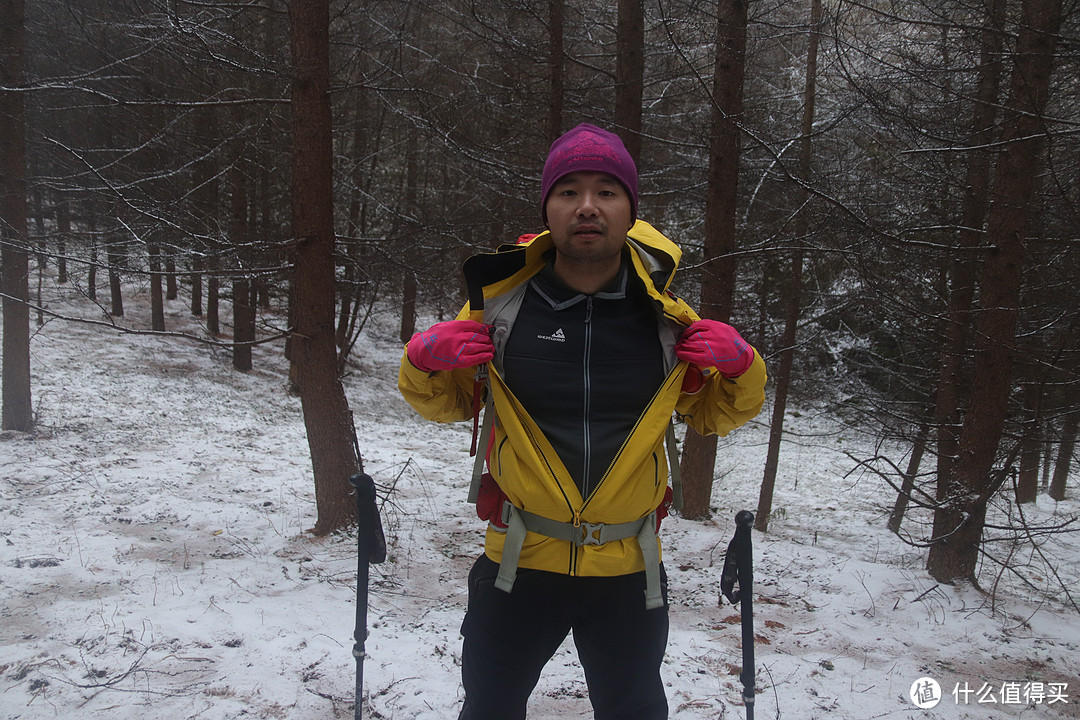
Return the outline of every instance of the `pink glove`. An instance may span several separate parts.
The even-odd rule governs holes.
[[[417,368],[427,372],[431,372],[478,365],[491,360],[494,356],[494,347],[490,333],[491,327],[471,320],[462,320],[438,323],[425,332],[415,334],[407,345],[407,358]]]
[[[754,352],[733,327],[717,321],[701,320],[690,325],[682,334],[675,347],[675,353],[678,358],[700,368],[715,367],[724,377],[733,378],[744,373],[753,362]]]

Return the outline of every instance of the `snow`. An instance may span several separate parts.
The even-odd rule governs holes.
[[[35,434],[3,433],[0,443],[0,718],[234,719],[352,717],[355,539],[350,532],[317,539],[306,532],[314,523],[313,484],[299,401],[287,391],[287,365],[278,342],[256,347],[252,372],[234,372],[227,350],[181,339],[125,334],[98,326],[53,319],[32,338],[33,397],[39,424]],[[773,521],[767,534],[755,532],[757,718],[1080,718],[1080,619],[1054,590],[1053,567],[1075,594],[1080,543],[1073,533],[1039,539],[1047,562],[1021,544],[1012,555],[1044,593],[990,568],[986,590],[937,585],[923,569],[926,552],[903,543],[884,528],[894,492],[874,474],[853,471],[853,459],[886,451],[830,414],[805,411],[789,416],[790,441],[783,447]],[[372,568],[364,717],[406,719],[455,718],[461,700],[458,667],[466,574],[482,543],[482,525],[465,502],[470,427],[424,423],[395,391],[399,349],[391,311],[367,328],[345,382],[367,471],[379,483],[390,561]],[[673,720],[741,718],[738,609],[718,604],[719,577],[736,510],[755,507],[767,440],[768,407],[757,421],[721,440],[712,523],[668,519],[663,531],[671,597],[671,636],[664,672]],[[529,705],[532,720],[592,717],[571,640],[549,662]],[[49,311],[101,321],[102,311],[68,285],[45,288]],[[1080,512],[1077,500],[1054,503],[1044,498],[1024,512],[1036,523],[1060,522]],[[944,698],[934,710],[917,709],[908,696],[912,683],[926,675],[939,681]],[[149,327],[146,288],[129,288],[125,327]],[[202,335],[182,299],[168,303],[168,328]],[[1057,692],[1028,707],[1009,695],[1051,687]],[[918,536],[927,517],[912,509],[908,527]]]

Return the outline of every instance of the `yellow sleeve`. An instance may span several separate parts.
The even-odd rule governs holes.
[[[446,423],[470,419],[472,415],[472,404],[473,390],[476,368],[472,367],[429,373],[414,367],[407,357],[407,353],[403,352],[400,364],[398,386],[401,393],[407,402],[423,417],[428,420]]]
[[[682,395],[675,409],[690,426],[703,435],[714,434],[725,436],[732,430],[741,426],[756,416],[761,410],[765,398],[764,390],[767,378],[766,368],[760,354],[755,350],[755,358],[749,369],[737,378],[726,378],[715,372],[702,390],[692,395]]]

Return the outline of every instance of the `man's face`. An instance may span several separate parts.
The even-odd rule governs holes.
[[[555,248],[564,260],[576,263],[597,263],[603,265],[619,258],[629,230],[633,223],[630,197],[622,184],[612,176],[604,172],[573,172],[558,180],[553,186],[546,204],[547,221]]]

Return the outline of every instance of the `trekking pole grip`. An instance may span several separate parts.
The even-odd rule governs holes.
[[[372,510],[375,506],[375,485],[373,479],[365,473],[358,473],[349,477],[349,483],[353,488],[356,496],[358,528],[358,552],[366,559],[370,556],[372,547],[372,539],[371,522],[373,515]]]

